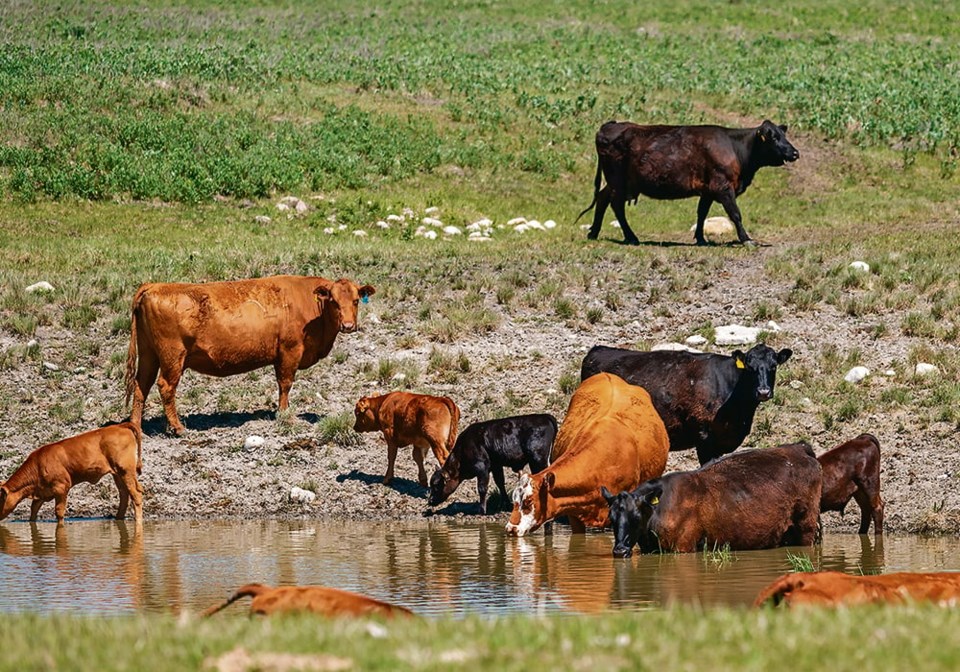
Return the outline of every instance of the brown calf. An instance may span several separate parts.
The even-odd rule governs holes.
[[[419,485],[426,487],[428,482],[423,460],[428,450],[432,450],[440,466],[444,464],[455,443],[460,415],[459,409],[450,398],[400,392],[392,392],[384,395],[360,398],[355,407],[355,432],[381,431],[388,447],[388,466],[383,482],[388,485],[393,478],[395,461],[398,448],[413,445],[412,455],[418,467]]]
[[[62,523],[65,517],[67,493],[75,484],[83,482],[95,484],[106,474],[112,474],[119,490],[120,500],[116,518],[124,519],[129,501],[133,501],[136,524],[142,523],[142,490],[136,476],[141,472],[141,432],[136,425],[127,422],[105,427],[43,446],[33,451],[7,481],[0,486],[0,520],[6,518],[24,498],[32,498],[30,521],[36,521],[41,504],[55,499],[57,523]]]
[[[821,465],[823,486],[820,507],[821,511],[838,511],[842,514],[851,498],[855,499],[861,510],[860,534],[867,534],[872,518],[874,525],[874,533],[878,535],[883,533],[884,503],[880,495],[880,449],[878,440],[873,435],[865,433],[817,457]]]
[[[928,573],[897,573],[869,576],[852,576],[837,572],[821,572],[817,573],[795,573],[784,575],[762,591],[754,602],[754,607],[771,603],[775,606],[782,604],[789,606],[800,605],[845,606],[873,603],[903,604],[909,601],[929,601],[942,605],[956,605],[960,599],[960,573],[954,572]]]
[[[322,586],[288,586],[272,588],[262,584],[252,583],[239,588],[233,596],[223,603],[209,608],[203,612],[203,616],[208,617],[218,612],[243,597],[253,597],[250,609],[250,615],[270,615],[279,613],[308,612],[331,617],[355,617],[378,616],[389,618],[396,616],[414,616],[413,612],[403,607],[384,602],[359,594]]]

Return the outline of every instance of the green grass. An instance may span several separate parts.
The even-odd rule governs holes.
[[[250,654],[279,652],[310,656],[331,656],[352,662],[352,670],[446,670],[466,664],[478,669],[529,670],[531,659],[541,668],[572,670],[699,669],[708,650],[711,670],[769,670],[789,657],[791,670],[820,670],[826,658],[835,670],[952,670],[960,663],[960,650],[953,635],[960,626],[958,610],[913,607],[836,610],[756,611],[681,609],[584,617],[416,620],[411,622],[385,622],[374,628],[361,621],[323,621],[307,617],[261,621],[221,614],[208,621],[157,616],[110,618],[3,616],[4,654],[0,669],[117,670],[140,669],[145,659],[156,672],[200,669],[241,646]]]

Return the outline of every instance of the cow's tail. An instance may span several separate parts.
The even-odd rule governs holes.
[[[136,471],[138,475],[142,473],[142,431],[140,427],[131,422],[132,423],[125,423],[126,425],[134,435],[137,445],[137,458]]]
[[[869,433],[863,433],[856,438],[868,440],[874,444],[879,451],[880,447],[879,440],[873,435]]]
[[[449,409],[451,414],[451,424],[450,431],[447,438],[446,445],[447,453],[451,453],[455,445],[458,433],[458,429],[460,418],[460,411],[456,404],[450,398],[445,398],[445,402]]]
[[[205,618],[209,617],[230,605],[236,601],[245,597],[255,597],[264,592],[271,589],[270,587],[257,583],[252,583],[241,587],[228,599],[223,603],[210,607],[202,612],[201,616]]]
[[[136,293],[132,302],[131,313],[130,339],[127,356],[125,378],[125,408],[129,406],[136,386],[137,364],[137,316],[143,296],[145,295],[145,287],[140,287]]]
[[[575,225],[582,217],[582,216],[594,208],[597,203],[600,190],[602,175],[601,164],[599,155],[598,153],[596,174],[594,182],[595,188],[593,199],[590,205],[578,215],[574,223]]]

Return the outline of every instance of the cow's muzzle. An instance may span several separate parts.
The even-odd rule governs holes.
[[[354,322],[344,322],[341,326],[341,332],[346,333],[351,333],[357,331],[357,324]]]
[[[786,157],[786,161],[790,162],[794,162],[800,158],[800,154],[798,150],[794,149],[793,151],[788,153]]]
[[[614,546],[612,553],[615,558],[628,558],[632,556],[632,549],[628,547],[624,546]]]
[[[760,401],[767,401],[771,399],[773,395],[771,388],[757,388],[757,399]]]

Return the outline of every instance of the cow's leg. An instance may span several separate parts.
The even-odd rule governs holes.
[[[696,451],[699,463],[702,467],[709,461],[718,457],[722,454],[715,447],[701,444],[696,446]]]
[[[277,382],[279,390],[279,396],[278,407],[280,411],[286,410],[289,405],[289,394],[296,375],[302,355],[302,349],[296,350],[284,353],[281,360],[274,365]]]
[[[705,220],[713,203],[713,199],[705,195],[700,197],[697,210],[697,221],[695,235],[695,240],[697,245],[707,245],[703,230]]]
[[[500,507],[501,509],[510,501],[506,489],[503,466],[496,465],[491,467],[492,474],[500,494]]]
[[[879,535],[883,534],[884,502],[877,493],[872,500],[873,514],[874,534]]]
[[[479,513],[482,515],[486,515],[489,480],[490,473],[489,472],[477,475],[477,489],[479,500]]]
[[[441,441],[435,437],[428,437],[428,447],[433,453],[438,463],[438,465],[442,467],[445,463],[449,453],[447,450],[445,441]]]
[[[598,192],[593,223],[588,233],[588,239],[593,240],[597,239],[601,230],[606,210],[610,202],[610,191],[609,186],[606,186]]]
[[[730,189],[719,196],[717,199],[724,208],[728,216],[734,224],[737,230],[738,238],[741,243],[747,243],[753,241],[746,232],[743,226],[740,211],[736,203],[734,190]]]
[[[412,449],[412,456],[417,465],[418,471],[418,482],[423,487],[428,487],[429,483],[427,475],[425,470],[424,461],[428,448],[417,445],[414,445]]]
[[[60,487],[54,491],[55,507],[55,512],[58,524],[62,524],[64,521],[66,509],[68,487]]]
[[[158,356],[151,350],[141,349],[139,356],[136,378],[136,385],[134,389],[130,418],[132,423],[139,427],[141,426],[145,401],[158,375],[160,367]]]
[[[123,477],[119,474],[114,474],[114,480],[119,493],[119,504],[115,518],[122,521],[125,517],[130,497],[128,489]]]
[[[639,241],[628,225],[625,213],[625,201],[615,197],[611,199],[611,205],[617,217],[624,235],[624,241],[626,244],[635,245],[639,244]]]
[[[169,430],[179,436],[185,431],[177,413],[175,399],[176,390],[182,375],[186,352],[182,351],[176,358],[169,367],[161,367],[160,375],[157,381],[158,388],[162,399]]]
[[[143,495],[143,491],[136,476],[135,472],[126,472],[123,477],[126,489],[133,504],[134,512],[135,524],[138,529],[142,525],[143,519],[143,509],[142,505]]]
[[[392,434],[384,433],[384,437],[387,444],[387,453],[388,461],[387,470],[383,482],[385,485],[389,485],[393,478],[394,474],[394,467],[396,459],[398,447],[394,442]]]
[[[569,522],[572,534],[585,534],[586,530],[586,527],[583,521],[573,516],[569,516]]]
[[[31,504],[30,513],[30,522],[36,522],[38,518],[39,511],[41,507],[45,500],[37,498],[32,500]]]

